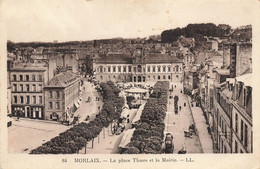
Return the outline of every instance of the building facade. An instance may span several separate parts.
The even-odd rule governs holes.
[[[48,84],[44,87],[45,105],[45,119],[47,120],[60,121],[66,121],[72,118],[74,113],[79,106],[80,102],[79,100],[80,94],[80,80],[78,76],[72,72],[68,71],[67,72],[63,72],[56,75],[52,78]]]
[[[215,84],[214,89],[214,101],[213,122],[212,133],[215,149],[220,153],[253,153],[253,144],[252,105],[252,88],[250,83],[251,81],[251,74],[247,74],[234,78],[228,78],[225,83],[219,84]]]
[[[122,82],[146,82],[163,81],[178,82],[182,81],[183,73],[183,65],[182,61],[177,58],[176,56],[172,56],[167,54],[145,54],[141,48],[135,51],[134,55],[110,54],[106,56],[95,59],[93,64],[94,74],[97,80],[101,81],[109,81],[107,80]]]
[[[44,101],[43,88],[48,79],[47,66],[42,64],[18,64],[13,67],[10,71],[11,93],[11,101],[12,107],[11,105],[12,116],[17,116],[29,118],[40,119],[44,119]]]

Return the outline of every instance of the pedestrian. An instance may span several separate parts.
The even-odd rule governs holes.
[[[181,111],[181,106],[179,106],[179,110]]]
[[[186,107],[186,102],[184,102],[184,107]]]

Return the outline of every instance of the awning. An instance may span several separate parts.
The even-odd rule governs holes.
[[[118,147],[123,148],[127,148],[127,144],[130,143],[132,137],[135,130],[135,128],[131,129],[126,130],[126,131],[119,145],[118,146]]]
[[[76,108],[79,108],[79,106],[78,102],[75,102],[74,104]]]
[[[121,114],[121,117],[127,118],[127,117],[129,114],[129,109],[125,108],[124,108]]]
[[[138,110],[134,119],[133,118],[132,124],[133,124],[139,121],[143,110],[144,108],[145,103],[141,105]]]

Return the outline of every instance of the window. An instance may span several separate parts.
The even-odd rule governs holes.
[[[100,76],[100,79],[103,80],[103,76]]]
[[[20,84],[20,91],[23,91],[23,84]]]
[[[170,72],[171,68],[172,67],[168,66],[168,72]]]
[[[235,153],[238,153],[238,148],[237,141],[235,141]]]
[[[176,66],[175,68],[177,73],[179,70],[179,66]]]
[[[33,91],[36,91],[36,85],[34,83],[32,86]]]
[[[169,76],[168,74],[168,80],[172,79],[171,78],[170,74]]]
[[[99,70],[102,74],[103,70],[103,66],[100,66]]]
[[[150,66],[148,66],[147,70],[148,68],[148,72],[150,72]]]
[[[26,75],[26,81],[29,81],[29,75]]]
[[[56,102],[56,109],[60,109],[60,103],[58,102]]]
[[[26,96],[26,104],[30,104],[30,96]]]
[[[42,79],[42,75],[37,76],[39,77],[39,81],[40,81],[44,80]]]
[[[130,65],[128,68],[128,72],[132,72],[132,67]]]
[[[52,91],[49,91],[49,98],[52,98]]]
[[[138,71],[137,70],[136,66],[135,68],[134,66],[134,72]]]
[[[30,89],[29,84],[26,84],[26,91],[30,91]]]
[[[123,67],[123,72],[126,72],[126,66]]]
[[[20,96],[20,103],[23,104],[24,102],[23,96]]]
[[[43,103],[42,96],[39,96],[39,104],[42,104]]]
[[[23,81],[23,75],[19,75],[20,81]]]
[[[248,127],[245,123],[245,141],[244,144],[246,148],[248,145]]]
[[[161,67],[159,65],[158,67],[158,72],[162,71],[161,70]]]
[[[164,74],[163,77],[164,81],[166,78]]]
[[[118,66],[118,72],[121,72],[121,66]]]
[[[142,70],[142,69],[141,65],[138,65],[138,72],[141,72]]]
[[[42,84],[39,84],[39,91],[42,91]]]
[[[153,66],[153,72],[157,71],[156,70],[155,66]]]
[[[17,96],[14,96],[14,103],[17,103]]]
[[[112,67],[108,66],[108,72],[111,72],[111,68]]]
[[[235,132],[238,133],[238,116],[239,115],[235,114]]]
[[[163,66],[163,72],[166,72],[166,66]]]
[[[243,144],[244,138],[243,136],[244,130],[243,131],[244,123],[242,119],[241,122],[241,127],[240,131],[241,137],[241,141]]]
[[[32,81],[35,81],[35,75],[32,75]]]
[[[13,81],[17,81],[16,75],[13,75]]]
[[[160,75],[158,75],[158,80],[160,80]]]
[[[49,102],[49,109],[52,109],[53,105],[52,107],[52,102]]]
[[[36,104],[36,96],[33,96],[33,104]]]
[[[56,98],[60,98],[60,92],[58,91],[56,91]]]
[[[17,91],[17,84],[15,84],[13,85],[14,89],[12,90]]]
[[[113,70],[113,72],[116,72],[116,67],[114,65]]]

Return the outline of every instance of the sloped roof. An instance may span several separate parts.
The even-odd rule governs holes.
[[[248,73],[250,74],[246,74],[241,76],[236,77],[236,80],[239,82],[243,82],[245,86],[251,86],[252,88],[252,73]]]
[[[68,71],[67,72],[61,73],[56,75],[51,79],[49,83],[46,87],[66,87],[77,80],[77,75],[72,72]]]
[[[109,54],[106,56],[102,56],[96,59],[96,62],[99,63],[120,63],[131,64],[132,62],[133,56],[129,55],[121,54]]]
[[[171,62],[176,63],[181,63],[182,61],[175,56],[173,56],[166,54],[162,54],[158,53],[154,54],[150,53],[152,54],[147,54],[145,57],[146,63],[173,63]]]

